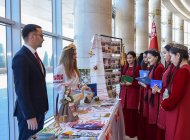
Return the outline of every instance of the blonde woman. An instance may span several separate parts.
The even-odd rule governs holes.
[[[63,50],[60,59],[59,64],[55,71],[54,76],[54,87],[56,91],[59,95],[59,100],[61,100],[64,96],[65,86],[69,86],[71,89],[71,95],[78,89],[79,81],[79,75],[80,77],[79,71],[77,67],[76,54],[76,47],[73,43],[63,48]],[[84,95],[82,92],[79,97],[79,100],[83,99]],[[84,89],[83,87],[82,89]]]

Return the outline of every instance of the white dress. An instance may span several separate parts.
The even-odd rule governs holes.
[[[59,94],[59,97],[58,104],[59,102],[64,96],[65,86],[67,86],[71,87],[71,93],[72,95],[72,91],[76,90],[77,89],[78,89],[79,82],[79,78],[76,72],[75,71],[75,76],[74,76],[70,79],[67,78],[64,67],[63,65],[59,65],[55,70],[55,72],[53,78],[54,88],[57,94]],[[59,106],[60,108],[60,103]]]

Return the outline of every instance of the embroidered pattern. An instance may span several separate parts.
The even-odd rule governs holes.
[[[59,83],[63,81],[63,74],[57,74],[59,75],[54,75],[53,78],[54,82],[52,83]]]

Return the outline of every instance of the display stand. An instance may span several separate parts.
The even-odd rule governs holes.
[[[93,39],[92,40],[92,47],[89,53],[90,57],[90,69],[91,83],[97,83],[97,86],[98,96],[103,97],[115,97],[119,94],[120,88],[120,83],[119,85],[121,73],[121,67],[120,62],[122,47],[122,40],[123,39],[114,37],[102,35],[94,35]]]

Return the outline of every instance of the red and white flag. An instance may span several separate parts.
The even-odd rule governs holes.
[[[157,36],[156,29],[156,25],[153,19],[152,25],[151,34],[151,38],[150,43],[149,50],[152,49],[158,50],[158,45]]]

